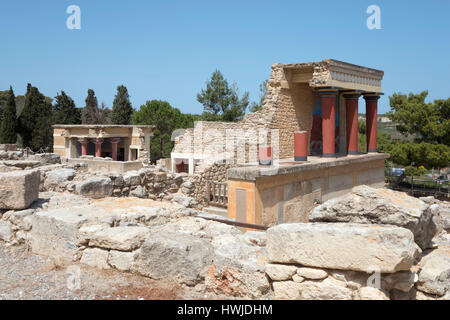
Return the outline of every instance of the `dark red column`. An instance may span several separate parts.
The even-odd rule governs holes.
[[[358,153],[358,101],[360,94],[358,93],[352,93],[346,94],[344,96],[346,103],[346,126],[347,146],[348,154],[353,155]]]
[[[83,155],[87,155],[87,151],[88,139],[82,138],[84,139],[79,139],[79,141],[81,145],[81,154]]]
[[[120,142],[120,138],[113,138],[109,140],[111,144],[112,154],[112,159],[115,161],[117,161],[117,159],[118,143]]]
[[[308,149],[308,138],[307,131],[296,131],[294,134],[294,160],[297,161],[307,161]]]
[[[323,153],[323,157],[335,157],[335,123],[336,119],[335,116],[337,91],[323,91],[319,93],[321,97],[322,111],[322,135]]]
[[[367,152],[372,153],[377,153],[377,111],[378,99],[381,97],[378,95],[365,95],[364,98],[366,101],[366,125],[367,147]]]
[[[95,145],[95,156],[97,157],[101,157],[101,146],[103,142],[103,139],[94,139],[94,141],[93,141]]]

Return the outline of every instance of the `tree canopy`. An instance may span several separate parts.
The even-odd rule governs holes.
[[[102,102],[102,108],[98,108],[98,101],[96,96],[94,90],[88,88],[88,95],[85,101],[85,106],[82,111],[82,124],[105,124],[109,123],[109,113]]]
[[[204,107],[204,111],[202,115],[203,120],[210,121],[220,121],[233,122],[241,120],[244,116],[249,103],[249,93],[245,92],[242,97],[239,97],[239,91],[236,84],[230,86],[227,81],[219,70],[213,72],[210,80],[206,84],[206,88],[201,90],[201,92],[197,94],[197,99]]]
[[[264,80],[259,86],[259,101],[257,102],[252,102],[251,106],[250,107],[250,112],[254,112],[253,113],[262,109],[262,107],[267,90],[268,80]]]
[[[53,124],[81,124],[81,110],[76,107],[74,102],[72,98],[67,95],[63,90],[61,93],[55,97],[56,101],[53,107],[53,115],[52,113],[53,121],[52,119]]]
[[[4,104],[2,112],[2,116],[0,124],[0,143],[7,144],[12,144],[16,143],[17,139],[17,125],[16,110],[15,95],[11,86],[7,98]]]
[[[394,140],[389,144],[385,144],[383,151],[390,153],[392,162],[405,166],[410,174],[417,174],[421,171],[417,169],[423,167],[428,169],[448,166],[450,159],[450,98],[446,100],[436,100],[432,103],[424,102],[429,92],[425,91],[419,94],[415,94],[411,93],[408,95],[397,93],[390,97],[390,104],[391,110],[388,114],[388,117],[397,124],[397,130],[405,136],[409,134],[416,136],[414,141]]]
[[[129,99],[129,95],[126,87],[122,85],[117,87],[117,93],[114,100],[111,114],[110,115],[111,123],[121,125],[129,125],[131,122],[131,118],[134,110],[133,109],[131,103]]]
[[[42,149],[49,151],[52,149],[52,137],[53,137],[51,125],[52,116],[52,108],[51,104],[42,93],[40,93],[38,89],[28,84],[24,108],[19,118],[19,131],[22,137],[23,145],[29,147],[35,151]]]
[[[180,110],[171,106],[168,102],[159,100],[154,100],[150,101],[147,101],[146,104],[141,106],[139,110],[134,113],[132,119],[133,124],[150,125],[154,125],[153,134],[150,145],[150,156],[152,163],[159,159],[170,157],[170,154],[173,148],[174,143],[171,138],[175,129],[193,127],[196,117],[189,114],[186,115],[180,112]]]

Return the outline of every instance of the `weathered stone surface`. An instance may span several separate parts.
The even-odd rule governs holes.
[[[417,285],[418,289],[426,293],[440,296],[444,296],[450,289],[450,247],[445,247],[434,250],[423,258],[420,262],[421,269],[419,273],[419,277]]]
[[[195,199],[190,197],[178,194],[174,194],[172,200],[177,203],[183,207],[188,208],[193,207],[197,204],[196,203]]]
[[[364,185],[353,188],[350,194],[338,198],[332,199],[313,209],[310,213],[308,218],[310,222],[348,222],[374,224],[385,224],[394,225],[406,228],[412,231],[414,235],[415,241],[422,249],[428,248],[431,240],[436,233],[437,227],[433,220],[433,214],[429,209],[429,205],[419,199],[409,196],[405,193],[382,188],[373,188]]]
[[[19,210],[28,208],[38,197],[39,192],[40,176],[39,170],[29,170],[25,171],[16,171],[4,173],[0,173],[0,209],[10,209]]]
[[[55,188],[62,184],[67,182],[73,180],[76,174],[76,171],[72,169],[68,169],[64,168],[62,169],[51,171],[46,173],[46,177],[45,181],[44,186],[45,189],[50,190]]]
[[[378,270],[384,273],[391,273],[402,270],[409,270],[420,250],[415,243],[412,234],[409,230],[395,226],[346,223],[299,223],[295,224],[283,224],[267,229],[267,247],[269,261],[277,263],[297,263],[305,266],[332,269],[351,270],[367,272],[371,270]]]
[[[110,268],[107,262],[108,260],[108,255],[109,255],[108,251],[96,248],[88,248],[83,251],[83,253],[80,262],[87,265],[98,268],[103,269],[108,269]]]
[[[395,289],[407,293],[413,288],[415,283],[416,283],[418,278],[417,274],[411,271],[403,271],[392,274],[382,275],[382,288],[389,292]]]
[[[291,279],[293,275],[297,272],[297,267],[293,266],[276,264],[267,264],[265,268],[265,271],[268,276],[274,281],[280,281],[287,280]]]
[[[278,282],[273,282],[274,298],[278,300],[296,300],[300,299],[300,288],[301,290],[300,283],[299,283],[292,281],[282,281]]]
[[[12,239],[13,234],[12,233],[10,224],[6,221],[1,221],[0,219],[0,240],[6,242],[10,242]]]
[[[89,246],[99,247],[107,249],[111,249],[121,251],[131,251],[136,249],[140,247],[145,240],[149,233],[149,229],[146,227],[138,227],[140,226],[133,227],[124,226],[120,227],[109,228],[98,231],[91,235],[89,242]]]
[[[353,291],[351,289],[347,288],[345,283],[337,280],[331,277],[329,277],[322,281],[305,281],[296,285],[300,292],[298,297],[303,300],[352,300],[354,297]]]
[[[306,279],[317,280],[321,280],[326,278],[327,276],[328,278],[328,274],[325,270],[312,268],[311,268],[302,267],[297,269],[297,274],[302,277]]]
[[[32,228],[30,219],[25,218],[33,214],[35,210],[33,209],[26,209],[28,210],[16,211],[12,212],[8,219],[9,221],[20,228],[21,230],[28,231]]]
[[[294,274],[292,278],[293,281],[298,283],[302,283],[301,282],[305,281],[305,278],[302,277],[297,274]]]
[[[43,164],[57,164],[61,163],[61,159],[59,154],[55,153],[45,153],[41,154],[36,154],[31,156],[30,158],[34,160],[38,161]]]
[[[76,192],[77,194],[89,197],[95,199],[111,196],[113,191],[113,186],[112,182],[110,178],[102,177],[94,177],[78,183],[76,185]]]
[[[138,197],[139,198],[147,198],[147,193],[143,187],[139,185],[135,189],[130,192],[130,196]]]
[[[175,279],[181,282],[192,285],[203,279],[213,259],[213,249],[211,245],[207,240],[198,238],[190,235],[179,232],[162,232],[152,234],[144,243],[140,251],[136,264],[136,268],[139,273],[154,279]]]
[[[123,176],[123,178],[125,185],[131,186],[135,186],[140,185],[141,181],[141,180],[139,172],[135,171],[127,171]]]
[[[362,300],[389,300],[389,297],[382,291],[376,288],[370,287],[363,287],[359,289],[359,298]]]
[[[111,250],[109,254],[108,261],[109,265],[121,271],[131,271],[134,266],[137,257],[139,253],[138,250],[131,252],[125,252],[113,250]]]

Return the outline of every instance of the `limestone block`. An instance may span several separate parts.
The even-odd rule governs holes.
[[[93,177],[81,182],[76,184],[76,193],[81,195],[95,199],[111,196],[113,191],[113,186],[112,182],[110,178],[102,177]]]
[[[6,221],[1,221],[0,219],[0,240],[6,242],[10,242],[12,239],[13,234],[12,233],[10,224]]]
[[[110,268],[107,262],[109,253],[108,251],[96,248],[88,248],[83,251],[83,254],[80,261],[80,262],[87,265],[98,268],[103,269],[108,269]]]
[[[426,293],[440,296],[444,296],[450,290],[450,247],[444,247],[435,250],[424,257],[420,263],[421,268],[417,285],[418,289]]]
[[[328,274],[325,270],[312,268],[311,268],[302,267],[297,269],[297,274],[302,277],[307,279],[314,280],[321,280],[326,278],[327,276],[328,278]]]
[[[131,252],[125,252],[113,250],[111,250],[109,254],[108,261],[109,265],[119,270],[120,271],[130,271],[133,267],[137,257],[139,253],[138,250]]]
[[[279,281],[290,280],[297,270],[297,267],[293,266],[277,264],[267,264],[265,268],[265,271],[268,276],[274,281]]]
[[[40,170],[27,170],[25,171],[17,171],[2,173],[0,173],[0,209],[8,209],[19,210],[28,208],[34,201],[38,199],[40,179]]]
[[[315,208],[311,211],[308,218],[310,222],[348,222],[374,224],[383,224],[394,225],[408,229],[412,231],[416,242],[422,249],[426,249],[437,231],[437,227],[433,219],[433,212],[429,209],[429,205],[419,199],[407,195],[406,193],[394,191],[382,188],[372,188],[364,185],[353,188],[352,193],[330,200]]]
[[[98,231],[91,235],[91,237],[89,240],[89,246],[122,251],[131,251],[136,249],[140,247],[145,240],[148,235],[150,231],[148,227],[130,226],[118,226],[120,227],[109,228]]]
[[[374,270],[384,273],[392,273],[402,270],[409,270],[420,250],[415,243],[411,231],[399,227],[383,225],[373,225],[349,223],[300,223],[296,224],[281,224],[267,230],[267,247],[269,261],[277,263],[296,263],[306,266],[320,268],[361,271],[366,272]]]
[[[389,299],[384,292],[376,288],[372,287],[363,287],[359,289],[359,298],[362,300],[389,300]]]

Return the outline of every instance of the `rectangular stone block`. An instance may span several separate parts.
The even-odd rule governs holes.
[[[409,270],[420,250],[415,243],[412,232],[401,227],[359,224],[353,223],[299,223],[278,225],[267,230],[267,247],[269,261],[276,263],[293,263],[311,267],[369,272],[378,271],[384,273],[391,273],[403,270]]]
[[[6,209],[19,210],[28,208],[38,197],[39,193],[40,175],[40,170],[22,170],[20,171],[16,171],[0,173],[0,209]]]

